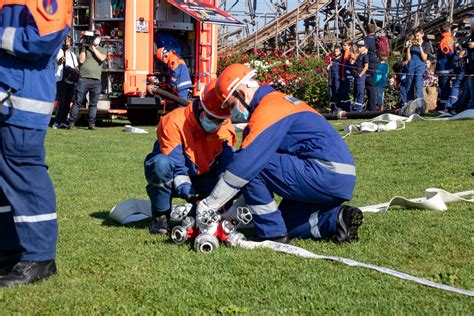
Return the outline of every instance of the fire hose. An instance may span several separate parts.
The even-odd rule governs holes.
[[[461,289],[438,283],[422,278],[388,268],[356,261],[351,259],[334,256],[327,256],[316,254],[302,248],[296,246],[269,241],[257,242],[247,241],[244,235],[236,230],[241,224],[245,225],[250,223],[252,219],[252,215],[247,207],[241,207],[237,208],[237,218],[234,220],[227,220],[222,218],[218,212],[211,210],[204,212],[195,218],[189,215],[193,206],[189,204],[184,206],[176,207],[172,210],[171,218],[174,221],[182,222],[171,230],[171,239],[177,244],[182,244],[187,241],[192,241],[194,238],[194,247],[195,251],[203,253],[210,253],[219,248],[219,242],[223,242],[234,247],[239,247],[247,249],[266,248],[276,251],[296,255],[304,258],[329,260],[338,262],[355,267],[361,267],[373,270],[405,280],[451,292],[474,297],[474,291]],[[449,197],[447,201],[457,201],[461,200],[469,202],[469,200],[462,199],[457,197]],[[442,198],[446,198],[448,194],[447,192],[441,192]]]
[[[151,91],[154,94],[164,97],[164,98],[175,102],[180,105],[185,106],[189,105],[189,101],[181,98],[178,96],[159,87],[160,83],[160,82],[156,76],[152,75],[147,75],[147,80],[148,84],[152,86]]]

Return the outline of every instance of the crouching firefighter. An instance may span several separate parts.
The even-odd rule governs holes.
[[[0,280],[0,286],[5,287],[31,283],[48,277],[56,272],[55,258],[57,237],[56,204],[54,188],[48,174],[45,158],[44,142],[56,94],[55,59],[66,35],[70,28],[72,1],[14,0],[0,0],[0,145],[0,269],[9,273]]]
[[[362,222],[362,213],[359,209],[341,204],[351,199],[356,180],[354,161],[348,148],[339,134],[320,114],[300,100],[276,91],[268,85],[261,85],[254,79],[256,71],[240,64],[234,64],[227,67],[217,79],[216,92],[222,103],[222,107],[230,111],[232,119],[248,120],[248,124],[243,133],[242,145],[209,196],[199,202],[196,212],[198,217],[210,210],[216,210],[221,207],[240,191],[253,216],[257,240],[271,240],[287,244],[290,238],[318,238],[330,239],[337,243],[358,240],[358,229]],[[278,206],[273,197],[275,193],[283,199]]]
[[[148,183],[146,189],[151,202],[153,222],[150,228],[150,234],[165,234],[169,229],[168,223],[170,215],[172,197],[177,196],[189,202],[195,203],[197,199],[206,197],[211,191],[221,174],[233,158],[235,145],[237,140],[233,126],[230,120],[230,109],[221,109],[214,90],[215,78],[201,90],[200,97],[186,107],[175,109],[160,120],[157,130],[157,140],[154,145],[153,152],[146,157],[144,164],[145,177]]]

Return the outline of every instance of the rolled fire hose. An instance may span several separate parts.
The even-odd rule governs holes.
[[[374,270],[386,274],[402,279],[418,283],[427,286],[468,296],[474,297],[474,291],[457,288],[430,281],[426,279],[414,276],[388,268],[360,262],[350,259],[333,256],[325,256],[316,254],[302,248],[293,245],[283,244],[271,241],[255,242],[243,240],[239,240],[236,246],[248,249],[265,248],[271,249],[276,251],[295,255],[306,258],[329,260],[338,262],[355,267],[362,267]]]

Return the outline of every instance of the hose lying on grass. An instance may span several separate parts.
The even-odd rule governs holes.
[[[334,261],[355,267],[362,267],[374,270],[386,274],[402,279],[418,283],[427,286],[437,288],[443,290],[474,297],[474,291],[465,290],[430,281],[429,280],[417,277],[401,272],[387,268],[360,262],[350,259],[333,256],[324,256],[316,254],[299,247],[291,245],[278,243],[271,241],[256,242],[241,240],[237,246],[248,249],[267,248],[280,252],[291,254],[312,259],[321,259]]]

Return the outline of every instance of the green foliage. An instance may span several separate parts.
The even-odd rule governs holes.
[[[59,226],[58,255],[58,275],[44,282],[12,289],[0,289],[0,308],[3,314],[73,314],[162,314],[166,315],[201,314],[286,314],[467,314],[474,309],[474,302],[472,298],[419,285],[365,269],[352,267],[327,261],[312,260],[265,250],[249,250],[224,247],[209,255],[195,253],[189,245],[176,246],[165,237],[151,236],[148,232],[149,221],[120,226],[107,218],[108,212],[116,204],[128,198],[146,199],[143,159],[151,150],[155,137],[155,127],[145,127],[150,134],[131,134],[122,132],[122,126],[99,127],[98,131],[76,130],[49,130],[46,143],[49,171],[56,188]],[[408,123],[404,130],[371,134],[351,135],[346,138],[356,162],[358,180],[351,205],[359,206],[385,202],[397,194],[410,198],[421,196],[426,187],[438,187],[454,192],[474,189],[474,163],[473,152],[472,121]],[[323,255],[334,255],[383,266],[464,289],[474,290],[474,265],[473,256],[474,230],[473,205],[465,203],[452,203],[446,212],[398,209],[381,214],[365,214],[359,243],[339,245],[324,241],[294,240],[293,244]],[[343,123],[337,121],[333,125],[342,133]]]

